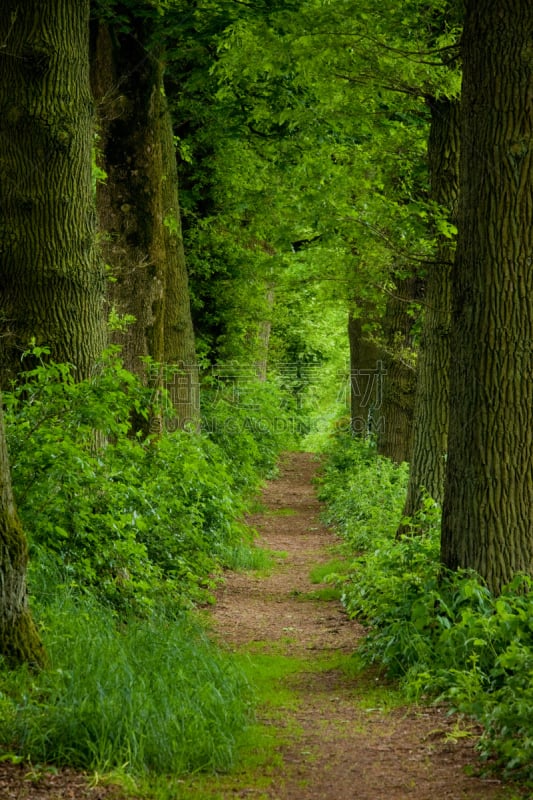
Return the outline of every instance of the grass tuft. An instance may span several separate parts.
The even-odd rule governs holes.
[[[171,773],[177,775],[200,770],[227,770],[233,765],[237,739],[250,720],[251,689],[243,672],[228,655],[216,650],[199,627],[186,618],[133,621],[117,629],[113,615],[94,602],[64,598],[48,610],[44,635],[51,666],[37,676],[23,669],[13,673],[0,672],[0,695],[3,713],[0,722],[0,739],[11,750],[36,763],[51,762],[101,772],[118,769],[138,775],[149,773]]]
[[[314,566],[310,572],[310,581],[315,584],[322,583],[336,583],[340,580],[345,579],[351,566],[343,559],[338,558],[326,563]]]
[[[255,571],[266,573],[271,571],[275,563],[274,558],[275,554],[271,551],[256,546],[252,544],[242,543],[229,548],[223,552],[223,563],[225,568],[236,571]]]

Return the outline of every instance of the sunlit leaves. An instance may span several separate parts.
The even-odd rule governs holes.
[[[274,285],[278,302],[287,303],[303,277],[314,284],[313,296],[352,304],[354,296],[374,294],[379,304],[379,288],[399,266],[415,268],[431,254],[435,234],[454,235],[441,213],[427,206],[426,146],[429,124],[426,97],[458,94],[457,45],[460,3],[385,0],[377,6],[375,0],[295,0],[291,2],[235,2],[231,0],[175,0],[164,3],[130,0],[127,5],[134,16],[154,18],[154,9],[165,14],[154,27],[154,38],[160,37],[166,56],[166,91],[173,108],[181,169],[180,186],[185,238],[198,331],[214,354],[223,338],[225,352],[243,353],[242,343],[254,341],[253,330],[269,312],[264,299]]]

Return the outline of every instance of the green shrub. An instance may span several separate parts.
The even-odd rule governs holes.
[[[241,489],[233,478],[238,470],[231,457],[205,435],[178,431],[151,441],[132,435],[131,416],[148,417],[150,395],[122,365],[115,352],[109,353],[92,379],[76,383],[69,365],[41,364],[26,372],[20,385],[5,396],[14,490],[18,507],[33,553],[45,550],[64,566],[63,576],[70,584],[96,593],[99,598],[121,612],[148,612],[160,596],[179,605],[204,598],[227,552],[246,536],[240,519],[244,511]],[[257,457],[249,467],[249,482],[257,481],[258,463],[268,456]],[[274,458],[274,445],[268,452],[269,464]],[[37,359],[43,352],[35,348],[31,355]],[[250,434],[248,445],[257,447]]]
[[[405,491],[405,472],[377,457],[366,443],[338,437],[333,442],[322,479],[321,496],[329,502],[327,519],[334,522],[345,538],[352,555],[351,573],[343,586],[343,600],[348,613],[369,624],[369,632],[359,651],[364,661],[384,664],[392,676],[400,677],[407,692],[413,697],[445,699],[453,708],[482,722],[484,732],[479,746],[483,755],[511,775],[533,781],[533,724],[531,717],[533,694],[533,580],[519,575],[498,597],[494,597],[475,573],[468,571],[447,572],[439,562],[440,526],[438,507],[428,498],[417,518],[411,520],[412,535],[396,538]]]
[[[218,445],[227,458],[232,477],[236,485],[249,494],[257,489],[261,478],[273,476],[280,451],[295,445],[291,416],[283,411],[285,398],[275,383],[249,379],[242,384],[219,384],[214,388],[207,387],[202,395],[202,424],[207,436]]]
[[[406,465],[396,465],[387,459],[377,456],[372,441],[355,438],[342,431],[331,438],[330,447],[324,453],[326,460],[319,487],[319,498],[327,503],[327,509],[323,516],[326,523],[335,525],[353,552],[370,547],[381,538],[394,535],[400,519],[405,498],[408,473]]]
[[[250,691],[246,680],[227,655],[221,654],[184,612],[195,602],[205,599],[226,564],[266,568],[270,558],[251,546],[253,536],[243,523],[245,501],[265,473],[273,470],[278,452],[288,438],[276,405],[279,398],[271,387],[253,386],[238,408],[212,401],[201,433],[178,431],[147,440],[134,432],[132,421],[149,419],[150,392],[123,368],[116,351],[108,352],[90,380],[76,382],[71,366],[44,362],[47,351],[34,347],[28,355],[32,365],[5,398],[14,492],[31,548],[30,581],[33,608],[51,664],[40,673],[0,671],[0,739],[6,748],[32,760],[106,771],[123,767],[134,773],[182,773],[201,769],[226,770],[232,765],[237,741],[250,716]],[[209,422],[242,422],[236,431],[228,425]]]

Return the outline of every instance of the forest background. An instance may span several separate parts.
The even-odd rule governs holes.
[[[399,613],[361,606],[359,573],[345,593],[347,608],[384,627],[385,663],[401,638],[384,624],[403,622],[423,638],[415,660],[418,686],[435,684],[428,651],[440,652],[439,670],[464,675],[458,705],[486,721],[491,747],[509,768],[524,768],[532,745],[525,714],[530,653],[526,603],[533,558],[531,539],[531,376],[532,12],[528,3],[384,2],[345,0],[150,2],[9,2],[0,11],[0,254],[2,270],[2,381],[11,469],[2,435],[1,635],[6,666],[27,663],[31,672],[6,672],[5,709],[10,745],[39,758],[86,765],[105,763],[164,771],[226,765],[232,761],[234,736],[248,714],[240,675],[192,627],[188,608],[206,601],[223,568],[255,559],[239,521],[260,480],[275,468],[278,451],[302,442],[315,447],[332,432],[410,469],[400,510],[394,506],[384,561],[411,570],[413,555],[398,560],[396,548],[423,548],[412,590]],[[129,716],[124,714],[124,686],[138,638],[155,643],[145,662],[175,664],[169,653],[194,640],[201,655],[191,655],[184,685],[207,670],[203,691],[184,692],[200,708],[185,710],[160,668],[157,681],[139,680],[145,694],[129,696]],[[94,679],[93,693],[101,685],[103,666],[84,673],[58,665],[68,640],[81,670],[88,653],[108,651],[117,668],[116,716],[102,724],[92,700],[80,705],[68,693]],[[207,718],[218,708],[232,720],[209,737]],[[75,653],[73,624],[96,625]],[[35,667],[43,667],[38,691],[28,694],[25,682]],[[473,625],[458,644],[445,636],[459,622]],[[30,582],[36,627],[27,608],[28,537]],[[343,473],[353,457],[339,458],[342,494],[350,482]],[[354,519],[353,488],[339,517]],[[140,716],[146,720],[143,735],[131,741]],[[206,742],[205,748],[182,749],[185,740]],[[442,527],[430,514],[443,503]],[[433,603],[421,604],[420,586]],[[443,634],[440,651],[431,637]]]

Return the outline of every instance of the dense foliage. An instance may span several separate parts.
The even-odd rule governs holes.
[[[209,599],[226,566],[254,566],[251,534],[242,517],[263,476],[273,471],[280,448],[287,442],[290,423],[280,410],[281,396],[278,389],[249,380],[240,389],[234,380],[206,389],[203,431],[178,431],[142,438],[133,422],[154,414],[170,417],[164,394],[154,395],[123,367],[115,349],[107,353],[91,378],[76,383],[73,367],[48,360],[46,349],[33,346],[24,358],[29,368],[5,398],[15,495],[30,543],[32,608],[41,629],[49,663],[37,679],[29,671],[0,672],[1,742],[26,758],[100,770],[124,767],[136,775],[146,771],[181,773],[188,770],[228,768],[234,757],[237,738],[250,717],[250,693],[241,671],[209,642],[187,610]]]
[[[282,449],[295,445],[298,435],[298,417],[290,396],[280,385],[278,381],[258,381],[254,376],[254,370],[247,366],[241,367],[230,366],[219,371],[228,373],[229,379],[221,376],[213,382],[207,383],[202,395],[203,401],[202,426],[209,439],[217,445],[224,458],[231,476],[232,485],[247,495],[257,487],[258,476],[272,476],[275,472],[278,456]]]
[[[320,494],[328,503],[327,519],[343,534],[351,561],[351,576],[343,588],[343,602],[349,614],[363,621],[371,628],[360,652],[366,662],[384,665],[390,675],[401,678],[408,694],[415,699],[446,701],[452,709],[480,721],[483,731],[479,746],[484,757],[504,768],[507,774],[532,780],[533,746],[529,708],[532,700],[531,673],[533,662],[533,606],[531,578],[519,576],[496,598],[472,571],[446,572],[439,561],[439,509],[428,499],[417,520],[412,520],[414,534],[397,539],[396,533],[401,517],[406,476],[403,469],[376,455],[371,444],[342,435],[331,443]]]
[[[6,399],[14,492],[33,551],[43,550],[63,565],[67,583],[95,592],[102,601],[124,611],[150,608],[163,590],[168,603],[198,599],[222,560],[224,550],[243,537],[243,527],[238,520],[243,511],[243,500],[229,472],[229,461],[207,436],[179,431],[146,442],[132,434],[132,412],[146,416],[150,413],[150,393],[130,374],[123,369],[116,354],[110,354],[92,379],[76,383],[69,365],[41,364],[25,373],[22,381]],[[248,450],[249,442],[234,436],[234,446]],[[257,471],[247,477],[252,489],[259,476]]]

